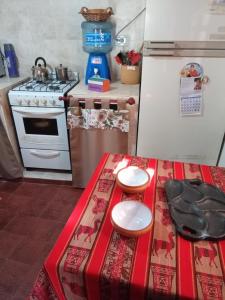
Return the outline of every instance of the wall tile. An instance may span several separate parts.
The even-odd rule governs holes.
[[[89,8],[106,8],[112,6],[114,13],[110,20],[115,24],[115,32],[117,32],[139,13],[145,6],[145,0],[136,1],[136,0],[123,1],[113,0],[90,0],[78,1],[66,0],[62,1],[58,0],[18,0],[0,0],[0,16],[1,24],[0,47],[4,43],[11,43],[14,45],[19,62],[21,75],[31,75],[31,68],[36,57],[43,56],[50,66],[54,67],[61,63],[70,68],[80,72],[82,77],[84,75],[88,56],[82,49],[82,38],[81,23],[85,19],[78,13],[83,5]],[[128,36],[128,45],[123,49],[139,49],[143,41],[144,24],[145,12],[131,24],[121,34]],[[115,79],[119,77],[120,70],[119,66],[114,63],[114,56],[122,49],[115,46],[113,50],[109,55],[109,62],[112,73],[112,78]]]

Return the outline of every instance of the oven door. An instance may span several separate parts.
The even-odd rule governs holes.
[[[12,110],[17,133],[19,142],[21,148],[46,149],[67,150],[69,149],[68,144],[68,139],[66,123],[66,117],[64,108],[52,108],[22,107],[12,106]]]

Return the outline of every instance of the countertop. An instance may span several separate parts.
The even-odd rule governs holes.
[[[88,90],[88,86],[83,82],[85,81],[82,81],[72,89],[68,94],[74,96],[79,97],[86,96],[84,97],[97,98],[102,98],[100,99],[107,98],[117,98],[130,97],[139,98],[139,89],[140,85],[138,84],[134,85],[122,84],[120,81],[112,82],[110,86],[110,90],[106,92],[99,92]]]
[[[2,90],[6,88],[10,87],[16,84],[18,84],[23,81],[27,79],[29,77],[19,77],[11,78],[7,77],[4,77],[0,78],[0,90]]]

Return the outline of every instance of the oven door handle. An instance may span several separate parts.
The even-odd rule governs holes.
[[[46,152],[44,153],[40,151],[40,152],[36,150],[30,150],[30,154],[31,154],[38,157],[43,158],[54,158],[60,156],[60,152],[58,151],[52,151]]]
[[[48,109],[48,112],[44,111],[29,110],[29,111],[19,107],[13,107],[12,110],[19,113],[29,117],[40,116],[43,118],[48,117],[60,115],[66,112],[65,111],[64,109]]]

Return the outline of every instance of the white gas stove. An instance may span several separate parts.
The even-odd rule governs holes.
[[[66,120],[66,106],[63,100],[67,93],[79,82],[78,73],[74,80],[62,81],[50,80],[44,83],[31,80],[24,83],[10,90],[9,95],[9,100],[11,107],[22,157],[25,168],[57,169],[62,170],[71,170],[68,135]]]
[[[10,90],[9,95],[9,100],[11,105],[19,106],[52,107],[64,107],[64,104],[61,98],[67,94],[69,90],[70,90],[79,82],[78,73],[74,80],[66,81],[50,80],[45,83],[39,82],[32,80],[26,82]]]

